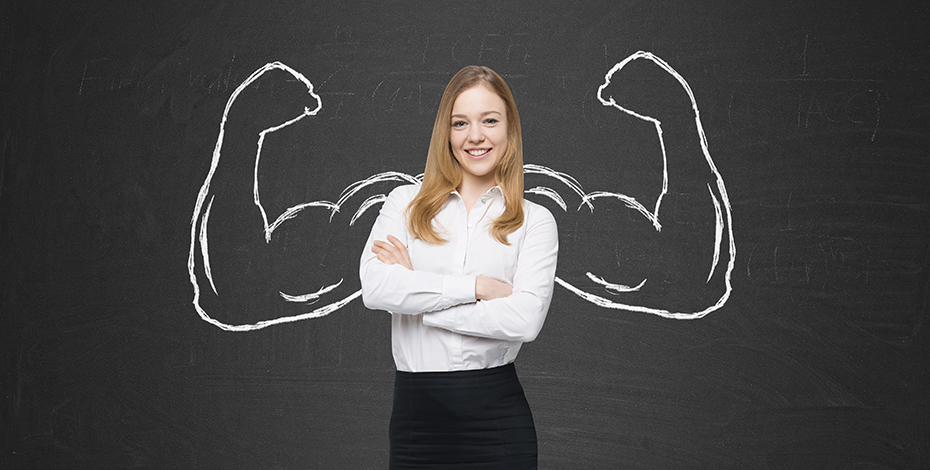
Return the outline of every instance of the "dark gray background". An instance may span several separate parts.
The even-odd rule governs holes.
[[[700,320],[680,321],[597,307],[559,287],[540,338],[524,347],[517,364],[538,427],[541,468],[918,469],[930,464],[927,307],[930,218],[929,92],[930,50],[922,2],[748,2],[696,6],[675,2],[326,2],[78,2],[19,2],[3,7],[0,301],[3,404],[0,468],[385,468],[393,372],[388,314],[368,311],[358,300],[326,317],[244,333],[224,332],[197,318],[186,266],[194,201],[208,170],[224,105],[237,85],[265,62],[280,60],[310,78],[324,102],[323,110],[267,145],[276,163],[264,170],[277,208],[315,199],[334,200],[347,184],[385,170],[421,173],[437,102],[450,75],[466,64],[484,63],[507,77],[523,119],[526,161],[569,173],[589,189],[650,191],[656,174],[650,134],[595,102],[596,89],[611,66],[639,49],[655,53],[682,74],[694,90],[712,153],[732,203],[737,254],[731,297],[724,307]],[[295,222],[266,256],[242,244],[231,287],[240,292],[228,321],[250,321],[289,314],[251,292],[266,281],[312,285],[319,270],[344,273],[349,284],[368,229],[338,224],[322,229],[309,219]],[[560,214],[560,277],[583,277],[586,256],[607,258],[620,269],[653,261],[613,231],[626,217],[609,211],[595,223],[575,213]],[[229,125],[241,130],[290,101],[292,82],[268,80],[233,114]],[[702,260],[685,253],[659,253],[658,268],[675,274]],[[231,234],[255,221],[230,210],[217,234]],[[243,137],[229,146],[230,154],[251,152],[255,143]],[[675,223],[697,223],[681,212]],[[637,90],[655,90],[648,77]]]

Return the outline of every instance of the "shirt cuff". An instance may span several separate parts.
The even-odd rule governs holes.
[[[422,317],[422,322],[424,326],[440,328],[452,331],[456,330],[458,316],[457,314],[459,309],[454,306],[443,310],[426,313]]]
[[[472,303],[476,301],[475,293],[476,283],[476,276],[470,275],[444,275],[442,282],[442,295],[445,300],[444,304],[450,306],[468,303]]]

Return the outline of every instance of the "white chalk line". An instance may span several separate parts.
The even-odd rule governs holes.
[[[619,199],[629,208],[638,211],[652,223],[657,232],[661,230],[661,223],[660,223],[656,212],[652,212],[647,209],[634,198],[622,194],[610,192],[597,191],[585,195],[584,200],[586,202],[599,198],[606,197],[611,197]]]
[[[265,73],[274,69],[282,70],[306,85],[309,94],[316,100],[317,106],[313,109],[305,107],[303,113],[279,125],[268,128],[260,132],[256,156],[253,187],[254,202],[258,206],[263,218],[266,242],[270,241],[270,234],[282,222],[304,207],[308,207],[315,204],[311,203],[302,207],[296,206],[283,214],[284,219],[279,218],[274,224],[268,224],[266,213],[259,198],[258,171],[262,144],[266,135],[294,123],[307,116],[317,114],[322,108],[322,100],[313,92],[313,84],[304,76],[295,70],[279,62],[273,62],[265,65],[254,72],[235,89],[228,100],[221,119],[217,141],[213,151],[210,169],[198,195],[191,221],[191,244],[188,260],[188,272],[194,291],[193,304],[200,317],[205,321],[227,331],[250,331],[277,324],[324,316],[340,308],[361,294],[360,290],[341,300],[303,314],[262,321],[256,323],[235,325],[222,322],[210,316],[201,305],[201,293],[196,271],[196,245],[198,241],[197,226],[197,219],[203,217],[200,226],[201,255],[205,274],[215,295],[219,296],[212,274],[207,239],[207,221],[215,196],[211,197],[211,201],[204,213],[204,204],[210,189],[210,185],[219,165],[229,111],[241,92]]]
[[[406,182],[412,184],[420,184],[422,181],[422,175],[414,176],[405,173],[394,171],[389,171],[376,174],[363,180],[353,183],[343,190],[337,203],[337,207],[341,207],[346,201],[359,191],[366,187],[377,183],[393,181],[400,182]]]
[[[212,275],[212,270],[209,257],[208,241],[207,230],[209,217],[215,197],[211,197],[210,203],[209,203],[202,219],[200,236],[201,252],[204,263],[204,268],[205,274],[209,281],[214,294],[218,295],[217,290]]]
[[[548,197],[557,203],[562,209],[562,210],[567,212],[567,206],[565,202],[559,194],[554,190],[550,188],[538,186],[524,191],[524,193],[529,194],[535,194],[543,196]]]
[[[290,302],[295,302],[312,304],[318,301],[322,294],[328,293],[341,285],[344,279],[340,279],[337,283],[322,288],[316,292],[308,294],[298,295],[289,295],[279,291],[281,297]]]
[[[723,306],[728,298],[727,294],[718,299],[716,303],[698,312],[672,312],[668,310],[630,304],[615,302],[582,290],[563,280],[557,276],[555,282],[582,298],[594,304],[604,308],[628,310],[629,311],[656,315],[665,318],[683,320],[688,320],[701,318]]]
[[[611,283],[600,277],[595,275],[587,271],[586,276],[593,281],[604,286],[606,290],[612,293],[619,293],[639,291],[646,283],[646,278],[636,286],[629,286]]]
[[[524,174],[541,174],[555,179],[565,184],[582,199],[582,205],[587,205],[592,212],[593,210],[593,205],[584,199],[585,194],[579,182],[573,177],[565,173],[559,172],[545,166],[533,164],[524,164]]]
[[[709,283],[719,262],[720,250],[722,241],[723,221],[721,205],[709,184],[707,185],[711,199],[714,205],[715,213],[715,243],[712,264],[708,277],[705,283]]]
[[[617,104],[612,97],[605,99],[603,95],[604,90],[611,82],[611,76],[635,59],[646,59],[651,61],[675,78],[688,94],[692,109],[703,155],[715,178],[718,192],[722,201],[722,210],[710,186],[712,199],[716,207],[716,232],[715,254],[707,281],[711,279],[719,261],[719,255],[722,242],[722,226],[724,222],[721,212],[725,213],[728,238],[728,247],[729,257],[724,277],[725,291],[714,304],[695,312],[673,312],[659,308],[615,302],[582,290],[556,276],[556,282],[577,295],[601,307],[653,314],[666,318],[681,319],[695,319],[700,318],[722,307],[728,299],[732,291],[731,276],[735,263],[736,250],[733,233],[732,220],[732,211],[723,180],[711,157],[695,97],[689,85],[682,76],[663,60],[649,52],[638,51],[617,64],[605,75],[605,81],[598,89],[598,98],[604,106],[612,106],[625,113],[653,124],[661,147],[663,162],[663,177],[662,190],[656,200],[655,208],[648,217],[659,231],[659,210],[662,200],[668,189],[668,180],[667,155],[661,125],[658,119],[640,114]],[[619,198],[630,207],[646,215],[645,207],[640,204],[633,198],[616,193],[598,192],[596,197],[611,196]],[[584,202],[590,202],[594,197],[585,196]]]
[[[369,208],[377,204],[382,203],[386,200],[387,196],[383,194],[379,194],[370,197],[364,201],[356,212],[352,217],[349,223],[350,226],[354,226],[354,224],[359,217]]]
[[[683,319],[699,318],[721,307],[727,300],[732,290],[730,277],[735,261],[735,244],[733,238],[731,209],[723,181],[710,155],[694,95],[686,81],[666,63],[650,53],[640,51],[614,66],[605,77],[605,83],[598,88],[598,99],[606,106],[612,106],[634,117],[653,123],[662,152],[663,162],[663,177],[662,190],[656,199],[654,210],[650,211],[634,198],[616,192],[600,191],[585,193],[580,183],[572,176],[540,165],[528,164],[523,167],[526,174],[541,174],[562,182],[582,200],[577,210],[586,205],[593,212],[595,199],[607,197],[620,199],[627,207],[637,211],[649,220],[658,232],[662,229],[658,214],[662,200],[668,189],[667,157],[660,121],[619,106],[612,98],[605,100],[602,95],[613,74],[631,61],[640,58],[651,60],[677,79],[687,92],[691,102],[704,156],[715,177],[724,209],[708,184],[715,207],[716,230],[715,253],[707,283],[711,279],[719,261],[723,226],[727,225],[730,255],[725,276],[726,291],[713,305],[696,312],[676,312],[650,307],[618,303],[584,291],[557,277],[555,281],[580,297],[601,307],[653,314],[668,318]],[[188,261],[188,269],[194,292],[194,305],[202,319],[227,331],[251,331],[272,325],[320,317],[339,309],[361,295],[360,290],[340,300],[306,313],[248,324],[232,325],[211,318],[200,305],[200,290],[195,270],[195,247],[197,240],[197,219],[200,215],[219,161],[229,110],[241,91],[270,69],[283,69],[305,84],[317,103],[316,109],[305,108],[303,113],[281,124],[266,129],[259,133],[253,176],[253,201],[262,215],[266,243],[271,241],[272,232],[307,207],[321,207],[330,210],[330,220],[350,198],[364,188],[380,182],[405,182],[416,185],[422,182],[422,174],[415,176],[393,171],[383,172],[351,184],[343,190],[337,202],[317,201],[297,205],[287,209],[270,224],[260,197],[258,171],[264,139],[268,134],[284,128],[307,116],[317,114],[322,108],[322,100],[313,91],[313,84],[301,74],[279,62],[273,62],[257,70],[233,92],[224,111],[210,169],[198,196],[191,224],[191,248]],[[214,282],[210,266],[207,233],[207,222],[214,198],[212,197],[203,215],[200,233],[201,253],[205,273],[215,294],[219,295]],[[341,280],[314,293],[298,295],[279,293],[287,302],[316,303],[320,297],[341,285]],[[587,277],[614,294],[637,291],[645,285],[645,279],[637,286],[626,286],[609,282],[589,272]],[[559,193],[551,188],[539,186],[524,192],[551,198],[567,213],[567,205]],[[350,227],[371,207],[384,202],[386,195],[380,194],[366,198],[349,222]]]
[[[338,206],[330,201],[314,201],[311,202],[300,204],[287,209],[270,225],[266,226],[265,232],[266,242],[270,242],[273,231],[283,222],[296,216],[301,211],[309,207],[320,207],[328,209],[332,213],[338,212]]]

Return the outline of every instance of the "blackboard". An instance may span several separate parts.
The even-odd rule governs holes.
[[[930,291],[930,51],[922,2],[716,2],[702,6],[676,2],[151,2],[13,2],[3,7],[0,233],[3,389],[0,468],[385,468],[393,374],[388,314],[366,310],[358,298],[357,261],[381,195],[421,173],[436,107],[450,75],[466,64],[489,65],[509,81],[522,115],[529,197],[552,210],[560,226],[559,286],[540,337],[525,346],[516,363],[538,426],[541,468],[915,469],[930,466],[928,295]]]

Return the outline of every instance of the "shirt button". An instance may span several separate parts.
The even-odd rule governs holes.
[[[467,228],[471,229],[473,226],[473,224],[469,224],[468,223]]]

